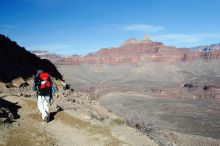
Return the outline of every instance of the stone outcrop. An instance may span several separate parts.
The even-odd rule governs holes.
[[[6,87],[4,83],[0,82],[0,95],[2,92],[3,94],[6,89]]]
[[[17,78],[13,80],[12,80],[11,84],[13,87],[17,87],[18,88],[24,86],[26,85],[24,84],[28,84],[24,81],[24,79],[20,77],[18,78]]]

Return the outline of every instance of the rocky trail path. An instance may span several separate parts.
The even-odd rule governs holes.
[[[153,141],[146,136],[136,131],[135,129],[122,125],[113,122],[109,124],[92,123],[88,121],[77,118],[71,115],[71,110],[56,112],[51,111],[51,116],[52,120],[48,123],[42,122],[40,115],[37,108],[36,102],[34,99],[19,97],[11,96],[7,96],[2,98],[3,99],[21,106],[18,110],[18,115],[20,116],[12,125],[7,128],[3,128],[0,133],[0,146],[43,146],[41,145],[50,146],[89,146],[116,146],[123,145],[148,146],[152,146],[156,145]]]

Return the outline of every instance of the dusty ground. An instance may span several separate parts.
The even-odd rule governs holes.
[[[51,108],[52,116],[52,121],[46,124],[42,122],[39,113],[37,109],[35,100],[21,97],[8,96],[3,98],[3,99],[12,103],[16,103],[22,107],[18,109],[18,114],[20,117],[11,126],[7,127],[1,126],[0,142],[0,146],[24,146],[28,145],[35,146],[41,146],[43,145],[52,146],[56,145],[61,146],[71,146],[78,145],[82,146],[87,145],[108,146],[131,145],[137,146],[140,145],[140,146],[157,145],[145,135],[132,128],[126,126],[119,122],[115,121],[107,122],[93,122],[74,117],[71,110],[64,111],[60,112],[53,112],[53,107]]]

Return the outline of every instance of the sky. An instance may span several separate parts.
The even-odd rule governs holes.
[[[152,40],[162,42],[166,45],[180,47],[191,47],[216,43],[220,43],[220,0],[0,0],[0,33],[7,36],[28,50],[43,50],[55,53],[66,55],[76,54],[81,55],[97,51],[102,48],[114,47],[118,47],[126,40],[132,38],[143,39],[144,35],[148,35]]]

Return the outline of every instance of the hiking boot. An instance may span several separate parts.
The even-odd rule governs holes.
[[[48,123],[50,119],[49,116],[50,115],[46,116],[45,116],[43,120],[44,122]]]
[[[44,123],[45,122],[47,121],[47,117],[46,115],[43,119]]]
[[[50,121],[50,114],[48,114],[47,119],[47,121],[45,122],[49,123]]]

